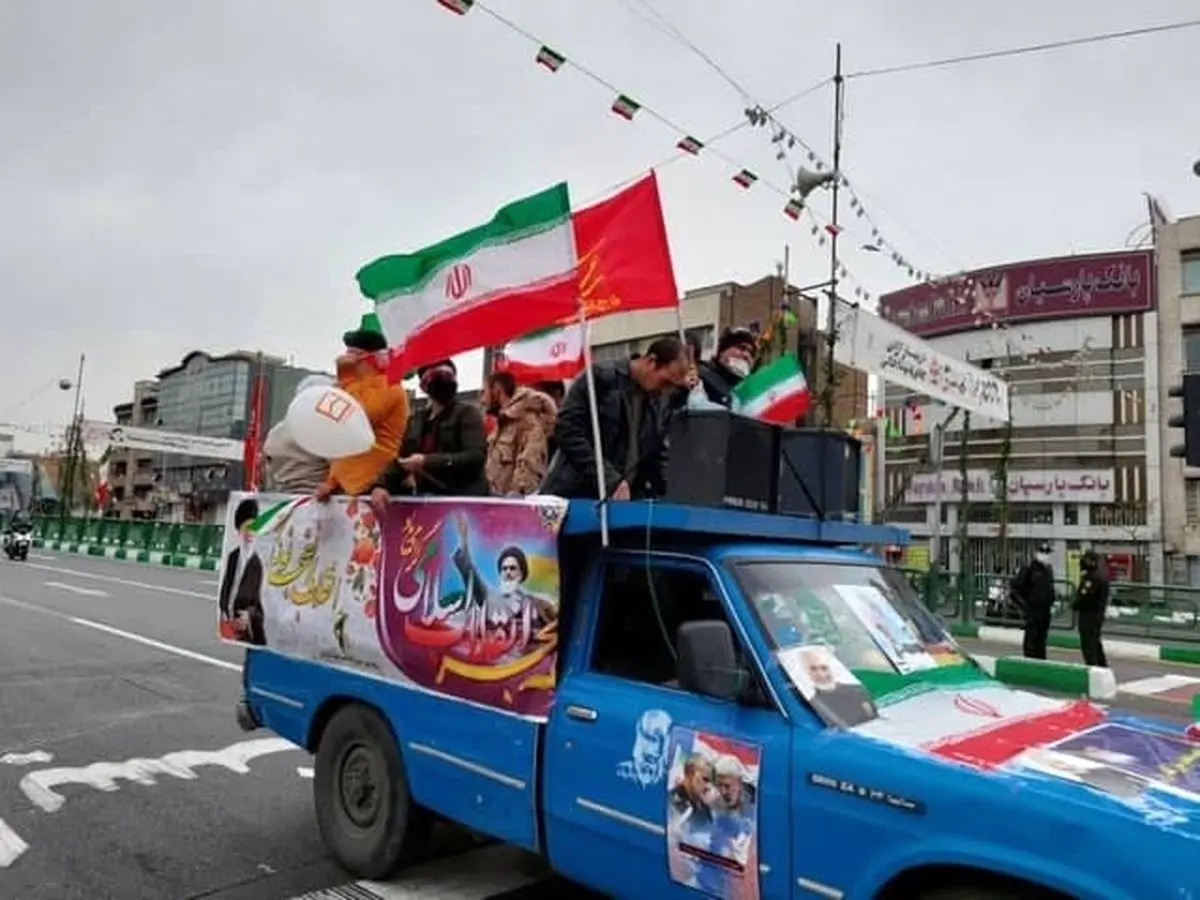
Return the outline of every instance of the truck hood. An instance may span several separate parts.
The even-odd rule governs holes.
[[[944,674],[934,683],[915,679],[900,689],[877,697],[878,718],[852,729],[855,734],[899,746],[947,765],[969,767],[983,775],[1062,797],[1067,785],[1073,800],[1107,808],[1118,803],[1117,812],[1188,836],[1200,843],[1200,743],[1191,739],[1180,724],[1119,712],[1085,700],[1061,700],[1013,689],[976,672],[949,684]]]

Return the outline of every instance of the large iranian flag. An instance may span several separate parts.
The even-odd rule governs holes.
[[[810,394],[807,381],[796,357],[791,354],[785,354],[775,361],[753,373],[740,382],[734,390],[735,410],[739,414],[776,424],[790,425],[807,412],[810,405]]]
[[[573,213],[573,227],[579,262],[579,287],[583,310],[589,320],[620,312],[675,307],[678,297],[656,177],[652,172],[629,187],[600,202]],[[522,384],[546,380],[568,380],[584,368],[584,330],[575,312],[565,321],[558,322],[556,327],[539,329],[507,344],[500,355],[504,364]]]
[[[498,345],[578,313],[580,281],[567,185],[562,184],[502,207],[489,222],[413,253],[385,256],[363,267],[356,276],[362,293],[376,303],[376,311],[392,351],[394,377],[429,363],[487,345]]]

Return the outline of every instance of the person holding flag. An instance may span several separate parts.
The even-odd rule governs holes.
[[[739,327],[725,330],[718,341],[716,352],[712,358],[698,363],[698,374],[706,396],[710,401],[728,409],[733,405],[733,391],[753,370],[758,348],[758,338],[749,328]]]

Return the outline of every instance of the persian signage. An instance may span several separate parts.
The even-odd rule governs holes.
[[[1015,502],[1111,503],[1115,501],[1114,471],[1110,469],[1096,470],[1034,470],[1010,472],[1008,480],[1008,501]],[[956,473],[943,473],[939,479],[935,473],[915,475],[905,493],[905,503],[928,504],[936,501],[955,502],[962,498],[962,478]],[[994,472],[986,470],[968,470],[968,497],[971,502],[994,502],[998,497]]]
[[[86,421],[83,426],[83,441],[89,444],[106,445],[118,450],[131,449],[154,453],[173,454],[182,454],[207,458],[239,461],[243,460],[244,446],[241,441],[186,434],[92,421]]]
[[[1107,315],[1146,311],[1154,307],[1153,255],[1151,251],[1132,251],[1037,260],[972,272],[940,284],[921,284],[880,297],[880,316],[915,334],[927,336],[969,330],[995,320],[1014,322],[1094,315]]]
[[[839,361],[953,406],[1000,421],[1008,420],[1008,386],[1003,380],[973,365],[938,352],[926,342],[896,326],[860,308],[845,306],[837,328]]]

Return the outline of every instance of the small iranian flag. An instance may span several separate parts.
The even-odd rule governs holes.
[[[502,207],[489,222],[411,254],[385,256],[363,267],[356,275],[362,293],[375,302],[377,314],[392,351],[393,377],[430,363],[483,346],[496,346],[577,313],[580,290],[575,240],[566,183]]]
[[[632,120],[634,116],[641,108],[639,103],[626,95],[622,94],[617,97],[612,106],[612,112],[628,120]]]
[[[791,424],[807,412],[810,405],[809,387],[803,372],[795,356],[788,354],[743,379],[733,391],[736,412],[762,421],[777,424]]]
[[[551,72],[556,72],[564,65],[566,61],[565,57],[558,53],[548,46],[543,45],[539,50],[535,60],[538,64],[543,66]]]
[[[690,136],[685,136],[676,145],[679,150],[692,155],[697,155],[704,146],[702,142]]]
[[[802,201],[795,199],[790,199],[783,209],[784,214],[794,220],[798,220],[802,213],[804,207]]]
[[[541,381],[565,381],[575,378],[584,368],[583,328],[579,323],[541,330],[508,344],[503,350],[502,359],[497,368],[511,373],[519,384],[534,384]]]
[[[459,15],[464,15],[473,7],[475,0],[438,0],[439,5]]]
[[[743,169],[733,177],[733,181],[743,188],[749,188],[759,179],[756,175],[747,169]]]

